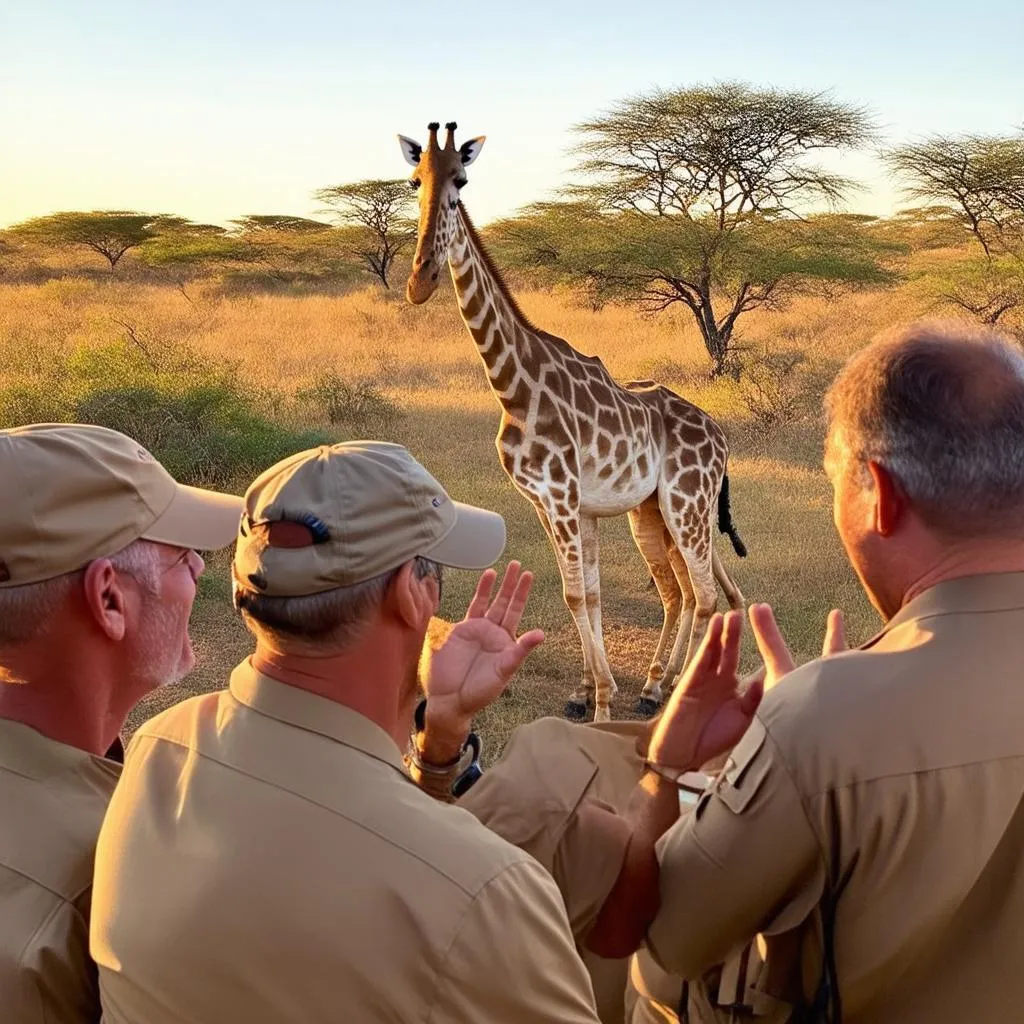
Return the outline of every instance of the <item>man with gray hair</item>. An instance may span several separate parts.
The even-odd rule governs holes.
[[[767,606],[753,606],[749,612],[766,667],[768,691],[752,724],[694,810],[667,834],[659,851],[661,905],[633,974],[641,994],[664,991],[665,971],[691,981],[746,946],[758,968],[745,974],[736,1002],[755,1018],[857,1022],[1004,1021],[1020,1017],[1024,992],[1024,685],[1024,357],[1010,341],[961,326],[923,325],[872,345],[854,356],[830,389],[825,466],[834,488],[834,521],[852,566],[886,625],[870,642],[795,669]]]
[[[139,443],[115,431],[88,425],[38,425],[0,431],[0,704],[0,1016],[6,1024],[93,1024],[101,1018],[96,973],[88,954],[88,925],[94,852],[101,822],[120,770],[118,735],[130,710],[148,691],[182,677],[193,666],[188,621],[203,563],[196,550],[224,547],[234,538],[242,499],[179,485]]]

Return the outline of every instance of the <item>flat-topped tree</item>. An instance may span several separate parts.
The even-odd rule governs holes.
[[[112,272],[125,253],[166,232],[178,229],[190,223],[183,218],[126,211],[65,211],[27,220],[9,229],[10,236],[54,247],[82,246],[100,254],[108,261]]]
[[[809,282],[829,280],[864,282],[881,278],[881,270],[849,224],[809,223],[803,218],[812,210],[837,204],[855,187],[851,180],[816,163],[822,155],[859,148],[873,137],[866,112],[813,92],[753,88],[738,82],[655,91],[618,102],[606,113],[576,124],[579,181],[565,190],[573,202],[567,217],[551,204],[527,210],[533,226],[505,222],[507,230],[535,248],[534,256],[586,282],[601,298],[629,298],[656,312],[679,302],[691,312],[717,374],[725,369],[739,320],[751,310],[777,304]],[[520,227],[534,231],[531,240]]]
[[[739,555],[745,552],[730,519],[726,470],[728,448],[724,434],[711,417],[666,388],[647,381],[618,385],[598,359],[581,353],[565,341],[536,327],[525,317],[483,245],[458,195],[466,180],[466,169],[481,151],[483,136],[454,145],[455,123],[448,124],[445,147],[438,146],[438,123],[431,123],[426,146],[399,135],[402,152],[414,169],[410,182],[418,193],[420,211],[416,251],[406,293],[411,303],[424,303],[434,292],[447,262],[462,316],[476,344],[502,414],[496,443],[500,462],[516,487],[533,505],[554,549],[563,584],[564,598],[577,627],[584,652],[584,678],[565,709],[571,717],[583,717],[589,698],[595,701],[595,721],[607,721],[615,685],[604,649],[598,555],[598,519],[627,513],[634,539],[655,580],[664,608],[663,627],[638,709],[650,714],[661,700],[663,680],[671,684],[696,648],[717,602],[716,578],[733,608],[744,602],[713,547],[712,524],[717,509],[718,528],[729,534]]]
[[[918,220],[944,215],[960,229],[959,241],[968,240],[974,249],[972,258],[948,263],[930,276],[938,297],[989,325],[1004,324],[1024,306],[1024,135],[934,135],[891,149],[886,156],[890,167],[904,180],[906,196],[927,205],[913,215]]]
[[[370,179],[357,182],[326,187],[315,192],[315,198],[329,207],[340,227],[353,230],[346,244],[352,255],[362,263],[365,269],[379,279],[385,288],[390,288],[389,275],[396,260],[415,240],[415,222],[409,217],[412,207],[412,198],[406,181]]]

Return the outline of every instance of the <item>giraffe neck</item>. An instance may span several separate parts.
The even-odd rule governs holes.
[[[493,392],[503,406],[520,405],[521,385],[534,378],[541,340],[537,332],[522,314],[485,253],[474,228],[460,203],[457,211],[456,224],[449,256],[450,269],[462,317],[480,352]]]

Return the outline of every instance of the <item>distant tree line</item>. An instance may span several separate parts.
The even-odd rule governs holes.
[[[250,214],[233,220],[228,227],[197,223],[177,216],[144,214],[136,211],[67,211],[34,218],[6,229],[7,246],[23,243],[53,249],[86,248],[105,258],[113,274],[125,253],[132,251],[149,266],[206,269],[251,269],[284,280],[297,274],[319,276],[344,275],[356,270],[373,275],[388,289],[393,264],[415,238],[415,221],[410,217],[411,195],[404,181],[370,180],[322,189],[315,194],[335,223],[289,215]]]
[[[1021,330],[1024,313],[1024,134],[933,136],[880,151],[912,204],[888,220],[842,212],[858,184],[821,160],[860,151],[879,151],[877,131],[866,111],[819,92],[755,88],[739,83],[718,84],[652,92],[623,100],[604,113],[575,125],[577,164],[571,180],[553,200],[535,203],[489,226],[485,233],[501,265],[537,284],[568,283],[583,291],[595,307],[609,301],[629,301],[652,313],[682,306],[698,328],[716,374],[734,370],[741,321],[751,310],[780,307],[794,295],[887,284],[917,273],[938,304],[951,305],[982,322]],[[4,232],[7,248],[23,244],[86,247],[106,258],[113,273],[127,251],[153,267],[248,269],[271,277],[371,275],[389,289],[398,264],[415,239],[413,195],[403,180],[367,180],[324,187],[315,193],[327,221],[282,215],[247,215],[224,227],[132,211],[60,213],[27,221]],[[924,270],[909,268],[908,255],[941,248],[953,251]]]

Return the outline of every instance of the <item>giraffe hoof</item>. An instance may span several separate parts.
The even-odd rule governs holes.
[[[633,712],[645,718],[650,718],[657,712],[662,703],[646,696],[641,696],[638,700]]]
[[[566,718],[573,721],[581,721],[587,717],[587,705],[584,701],[570,700],[565,705],[564,713]]]

